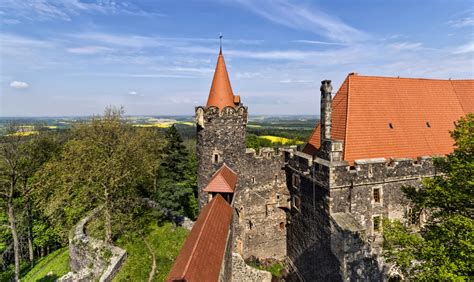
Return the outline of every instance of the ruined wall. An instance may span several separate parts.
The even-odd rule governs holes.
[[[267,258],[274,258],[282,261],[286,255],[286,215],[285,211],[288,207],[288,192],[286,186],[286,177],[283,169],[284,165],[283,154],[272,149],[264,148],[257,153],[252,149],[247,149],[245,158],[241,160],[238,182],[233,205],[236,211],[235,232],[235,250],[246,259],[252,256],[264,259]]]
[[[331,251],[338,260],[340,267],[340,272],[342,280],[349,281],[383,281],[383,270],[379,263],[377,255],[372,251],[371,244],[367,240],[364,229],[354,217],[349,213],[333,213],[331,216]]]
[[[253,282],[257,281],[262,282],[272,282],[272,276],[269,272],[253,268],[247,265],[243,259],[240,255],[236,253],[232,253],[232,276],[231,280],[222,280],[225,281],[248,282]]]
[[[239,106],[235,108],[227,107],[221,111],[215,107],[196,107],[197,138],[197,151],[196,151],[198,163],[198,195],[200,209],[208,202],[207,193],[202,191],[208,183],[213,174],[225,162],[230,168],[239,173],[238,162],[244,158],[246,147],[246,138],[247,107]]]
[[[315,170],[312,157],[303,153],[295,151],[285,151],[287,183],[291,196],[291,208],[289,213],[288,225],[287,246],[288,256],[294,266],[289,278],[290,281],[297,281],[302,278],[308,281],[336,281],[341,279],[339,272],[339,263],[335,256],[331,253],[331,225],[329,211],[328,168],[323,166],[319,167]],[[294,177],[299,178],[299,184],[295,182]]]
[[[95,280],[102,281],[111,281],[120,269],[126,259],[127,255],[126,251],[118,247],[109,245],[103,241],[87,236],[84,232],[84,226],[101,211],[101,206],[92,212],[78,223],[71,232],[69,240],[69,262],[71,271],[59,279],[59,281],[91,281]]]

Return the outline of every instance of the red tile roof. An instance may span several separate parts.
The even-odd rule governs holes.
[[[220,169],[215,173],[208,184],[204,190],[205,192],[232,193],[235,191],[235,187],[237,182],[237,174],[224,163]]]
[[[206,205],[202,210],[198,218],[175,261],[173,266],[167,277],[166,281],[218,281],[224,257],[225,250],[232,217],[232,208],[221,195],[216,195],[211,202]]]
[[[221,109],[228,106],[235,107],[234,101],[234,97],[231,85],[222,53],[219,53],[215,71],[209,95],[207,103],[207,107],[212,106],[219,107],[217,108]],[[240,102],[240,96],[239,99]]]
[[[449,131],[454,129],[454,123],[462,116],[474,111],[474,80],[446,80],[382,77],[349,75],[333,99],[332,138],[344,142],[344,159],[352,163],[355,159],[362,159],[382,157],[389,158],[415,157],[429,155],[442,155],[449,154],[453,149],[453,141],[450,136]],[[320,130],[318,124],[303,151],[309,154],[313,154],[320,144]]]

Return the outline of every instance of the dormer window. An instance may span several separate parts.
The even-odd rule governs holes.
[[[394,128],[392,123],[388,123],[389,128],[392,129]]]
[[[426,122],[426,126],[427,128],[431,128],[431,126],[429,122]]]

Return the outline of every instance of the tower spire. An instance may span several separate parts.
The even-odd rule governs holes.
[[[234,96],[225,63],[224,58],[222,54],[222,33],[219,37],[220,41],[220,49],[219,53],[212,83],[207,103],[207,107],[212,106],[217,107],[222,110],[225,106],[235,107],[237,99]]]

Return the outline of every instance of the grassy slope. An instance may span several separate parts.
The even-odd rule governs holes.
[[[69,271],[69,257],[68,248],[63,248],[57,250],[53,252],[47,256],[38,260],[34,268],[29,271],[25,276],[20,279],[23,281],[54,281],[58,278],[65,274]],[[49,272],[51,275],[47,276]]]
[[[154,281],[164,281],[189,231],[182,228],[178,228],[173,231],[171,223],[166,223],[162,226],[158,226],[154,224],[150,227],[151,231],[146,237],[146,239],[153,249],[155,254],[157,267],[155,272]],[[114,279],[114,281],[147,281],[152,264],[152,257],[143,241],[138,239],[125,241],[125,238],[118,239],[117,245],[127,250],[128,257],[122,268]]]

